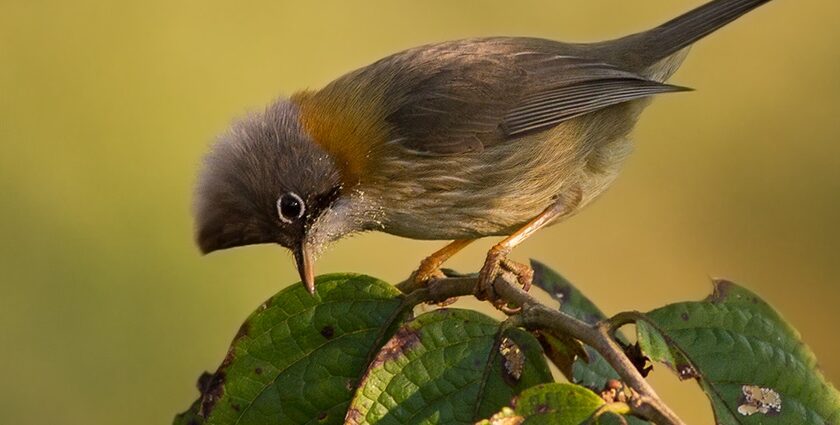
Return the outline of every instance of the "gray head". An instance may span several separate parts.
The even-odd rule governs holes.
[[[313,141],[300,126],[298,108],[288,100],[280,100],[267,107],[263,113],[250,115],[233,125],[227,133],[221,136],[205,159],[204,167],[200,175],[196,195],[195,210],[197,242],[203,253],[251,244],[276,243],[290,249],[294,253],[301,278],[310,292],[314,292],[311,250],[307,245],[307,233],[317,219],[338,198],[341,188],[340,174],[330,156]]]

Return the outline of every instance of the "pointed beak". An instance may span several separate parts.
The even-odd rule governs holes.
[[[315,294],[314,274],[313,265],[313,260],[311,251],[305,242],[301,242],[299,246],[294,250],[294,254],[298,271],[300,275],[301,281],[305,286],[308,292],[313,295]]]

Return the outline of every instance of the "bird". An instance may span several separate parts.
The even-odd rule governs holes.
[[[377,231],[416,240],[446,240],[452,242],[423,260],[412,276],[420,284],[440,277],[444,262],[475,240],[487,237],[504,238],[489,250],[479,273],[476,297],[493,299],[493,280],[504,271],[513,273],[527,290],[533,275],[528,267],[507,259],[513,248],[544,227],[564,221],[601,195],[614,181],[632,149],[631,133],[641,113],[656,95],[690,90],[667,82],[682,63],[691,45],[770,0],[714,0],[652,29],[613,40],[590,43],[568,43],[532,37],[484,37],[434,43],[398,52],[340,77],[318,90],[303,90],[269,103],[263,111],[245,115],[218,137],[204,159],[195,192],[195,231],[197,244],[203,253],[252,244],[278,244],[292,251],[302,284],[315,295],[314,262],[332,243],[354,233]]]

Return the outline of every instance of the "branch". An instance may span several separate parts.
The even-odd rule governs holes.
[[[625,314],[590,325],[558,310],[548,308],[519,287],[515,279],[503,272],[493,284],[497,296],[509,304],[521,306],[522,310],[510,319],[518,326],[530,329],[548,329],[568,335],[595,349],[616,371],[625,383],[636,392],[637,396],[629,403],[633,414],[650,420],[661,425],[684,425],[683,421],[666,405],[640,373],[613,337],[616,328],[631,322],[632,314]],[[417,304],[424,302],[431,303],[439,303],[455,297],[473,295],[478,281],[477,276],[455,276],[432,281],[426,286],[417,285],[411,278],[397,285],[398,289],[407,294],[406,302]]]

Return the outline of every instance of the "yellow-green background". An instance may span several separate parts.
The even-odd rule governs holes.
[[[278,1],[3,1],[0,5],[0,344],[0,424],[166,424],[196,396],[194,381],[201,371],[216,367],[241,320],[267,297],[296,278],[290,258],[275,246],[254,247],[201,257],[193,245],[190,206],[197,165],[209,142],[235,117],[295,89],[320,86],[344,72],[401,49],[428,42],[476,35],[527,35],[579,41],[603,39],[647,28],[699,4],[701,0],[642,0],[294,2]],[[778,0],[698,44],[674,82],[698,88],[698,92],[660,97],[645,114],[636,132],[637,150],[613,190],[573,220],[540,233],[514,253],[515,258],[537,257],[566,274],[607,310],[649,309],[667,302],[703,297],[710,289],[709,276],[728,276],[759,292],[795,324],[817,354],[829,379],[840,383],[840,311],[840,118],[836,105],[840,98],[840,6],[837,2]],[[420,258],[441,244],[369,234],[340,243],[317,264],[319,272],[358,271],[395,281],[407,275]],[[690,423],[710,423],[711,415],[697,387],[658,373],[655,379],[663,394]],[[477,270],[488,241],[457,257],[451,265],[463,270]]]

